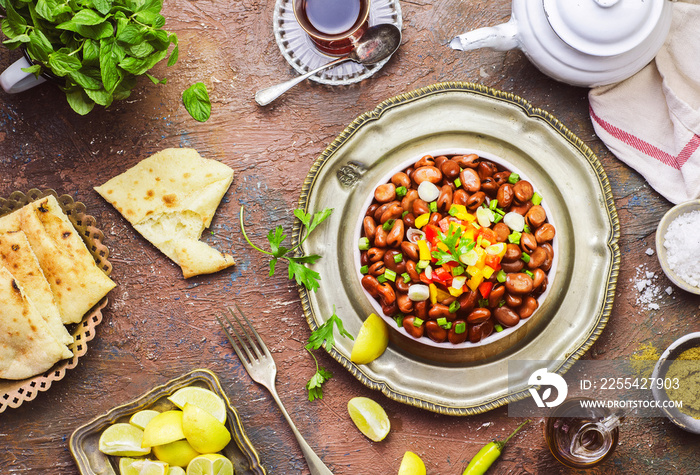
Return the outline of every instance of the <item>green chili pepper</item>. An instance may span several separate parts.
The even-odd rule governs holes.
[[[480,475],[485,473],[501,454],[506,444],[522,427],[531,420],[527,420],[521,424],[503,441],[493,441],[485,445],[472,459],[463,473],[463,475]]]

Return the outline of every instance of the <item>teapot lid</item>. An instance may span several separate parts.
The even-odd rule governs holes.
[[[545,14],[552,28],[563,41],[575,49],[588,54],[598,56],[611,56],[624,53],[639,45],[648,37],[659,21],[666,0],[543,0]]]

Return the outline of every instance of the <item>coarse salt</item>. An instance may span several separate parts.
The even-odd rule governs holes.
[[[657,301],[661,296],[661,290],[658,284],[658,277],[656,273],[648,270],[646,264],[640,264],[635,270],[635,277],[631,280],[638,293],[636,303],[638,306],[646,308],[650,310],[659,310],[660,308]]]
[[[680,215],[671,222],[664,237],[664,246],[667,252],[667,261],[670,268],[684,281],[690,285],[697,287],[700,283],[700,248],[700,211],[696,210]]]

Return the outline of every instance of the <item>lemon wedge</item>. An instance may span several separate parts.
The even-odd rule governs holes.
[[[144,428],[142,446],[149,447],[166,444],[178,440],[185,438],[182,427],[183,411],[175,410],[171,410],[160,413],[152,418]]]
[[[99,438],[98,447],[101,452],[107,455],[130,457],[145,455],[150,454],[150,448],[143,448],[142,443],[144,432],[140,429],[128,423],[116,423],[104,430]]]
[[[354,397],[348,403],[348,411],[351,418],[354,423],[361,432],[370,439],[376,442],[383,440],[390,431],[390,421],[385,411],[378,403],[371,399],[364,397]]]
[[[223,399],[213,392],[205,388],[193,386],[178,389],[174,394],[167,398],[171,402],[180,409],[184,409],[185,404],[190,403],[204,410],[216,418],[222,424],[226,422],[226,407]]]
[[[220,422],[213,416],[204,410],[194,405],[186,403],[183,410],[182,429],[187,440],[195,450],[204,454],[217,452],[223,449],[231,440],[231,435],[225,425]]]
[[[119,469],[121,475],[169,475],[169,468],[167,463],[145,459],[141,459],[125,458],[127,457],[119,459]]]
[[[186,475],[186,471],[182,468],[177,466],[170,466],[167,475]]]
[[[188,466],[186,471],[186,475],[233,475],[234,471],[232,462],[224,456],[217,454],[204,454],[193,459]]]
[[[404,455],[401,464],[399,468],[398,475],[426,475],[426,468],[424,463],[420,457],[411,451],[407,451]]]
[[[351,352],[351,361],[357,364],[367,364],[381,356],[388,346],[389,329],[383,319],[376,314],[372,312],[364,322],[354,343]]]
[[[160,413],[154,410],[142,410],[133,414],[129,420],[129,423],[143,430],[150,420],[154,417]]]
[[[167,463],[172,466],[186,467],[192,459],[201,454],[197,451],[185,440],[177,440],[169,443],[152,447],[153,455],[159,460]]]

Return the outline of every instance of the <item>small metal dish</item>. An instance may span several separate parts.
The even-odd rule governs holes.
[[[669,368],[673,362],[680,354],[689,349],[700,346],[700,332],[694,332],[681,337],[670,345],[661,356],[656,365],[652,374],[652,381],[664,381]],[[680,411],[675,407],[664,407],[663,403],[670,400],[664,388],[656,384],[652,383],[652,392],[655,399],[659,404],[661,411],[675,424],[679,427],[689,432],[693,433],[700,434],[700,420],[693,417]]]
[[[261,465],[259,457],[246,434],[237,411],[230,403],[215,374],[205,369],[198,369],[184,375],[155,388],[132,402],[116,407],[107,413],[76,429],[70,437],[69,448],[79,470],[82,475],[94,474],[117,475],[118,471],[118,458],[103,454],[98,447],[100,436],[105,429],[115,423],[128,421],[133,414],[141,410],[150,409],[161,411],[173,409],[173,405],[167,398],[177,390],[189,386],[199,386],[215,392],[224,400],[227,410],[227,419],[226,424],[232,436],[231,441],[221,452],[233,462],[235,474],[266,475],[266,469]]]
[[[663,271],[668,278],[677,286],[682,289],[693,294],[700,295],[700,287],[693,286],[684,281],[678,274],[669,267],[667,256],[667,251],[664,245],[665,235],[670,224],[677,218],[682,215],[696,210],[700,210],[700,200],[692,200],[677,205],[668,210],[658,224],[655,238],[656,242],[656,252]]]

